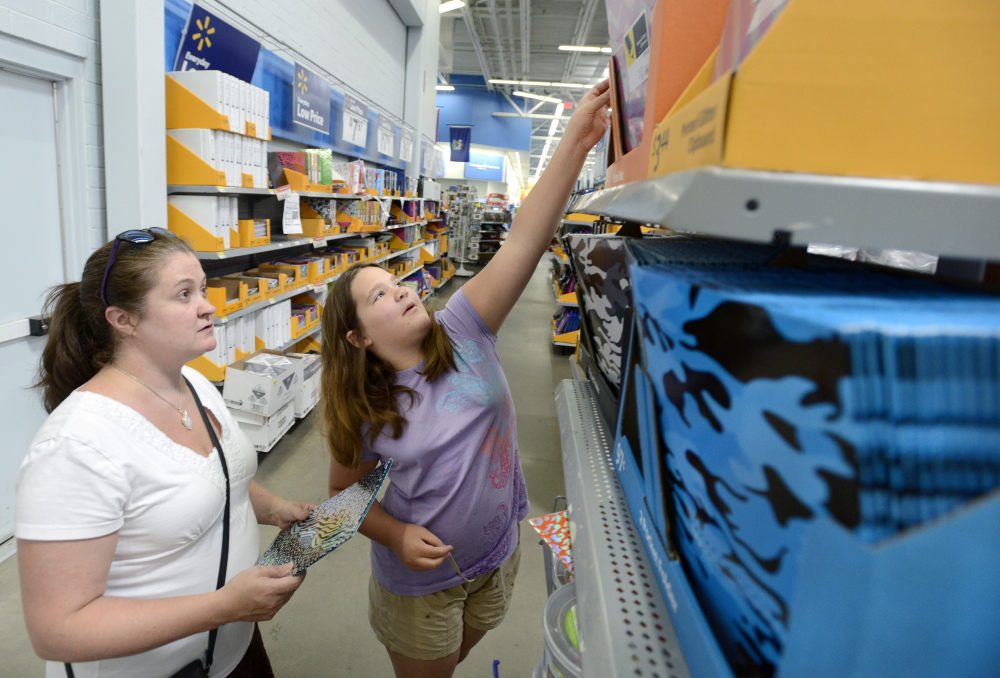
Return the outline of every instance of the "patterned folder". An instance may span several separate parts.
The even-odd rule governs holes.
[[[258,560],[257,565],[279,565],[292,561],[295,566],[290,575],[296,575],[344,543],[356,533],[381,487],[394,460],[390,459],[356,483],[320,505],[305,520],[297,522],[281,531],[264,554]]]

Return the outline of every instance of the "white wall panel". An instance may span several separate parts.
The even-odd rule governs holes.
[[[104,206],[104,169],[101,74],[97,0],[0,0],[0,40],[12,36],[78,57],[83,61],[86,74],[85,96],[88,136],[86,157],[88,188],[85,203],[86,218],[82,220],[87,230],[83,240],[94,249],[106,241],[106,216]]]

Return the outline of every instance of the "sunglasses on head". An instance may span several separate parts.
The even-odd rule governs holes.
[[[142,245],[153,241],[156,235],[172,237],[178,237],[173,233],[163,228],[154,227],[147,229],[136,229],[124,231],[115,237],[108,259],[105,269],[101,287],[101,298],[106,307],[109,306],[106,296],[109,274],[116,260],[119,247],[121,242],[126,241],[135,245]]]

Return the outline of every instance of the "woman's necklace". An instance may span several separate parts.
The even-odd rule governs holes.
[[[117,365],[112,363],[111,366],[150,390],[156,396],[178,411],[181,417],[181,420],[186,429],[191,430],[192,428],[192,421],[186,410],[183,409],[180,405],[175,407],[158,393],[151,387],[140,379],[121,368]]]

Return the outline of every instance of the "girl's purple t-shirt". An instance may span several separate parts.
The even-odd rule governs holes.
[[[496,351],[496,339],[459,288],[435,318],[448,331],[458,371],[448,371],[431,384],[419,373],[424,364],[397,373],[397,383],[412,387],[420,396],[410,405],[405,395],[401,402],[407,422],[401,438],[394,440],[384,430],[372,448],[365,443],[363,461],[395,459],[382,505],[395,519],[427,528],[449,546],[464,576],[471,579],[497,569],[517,548],[518,523],[528,514],[528,501],[518,453],[515,416],[511,394]],[[411,572],[391,550],[373,541],[370,548],[373,573],[382,586],[399,595],[426,595],[464,582],[447,560],[433,571]]]

